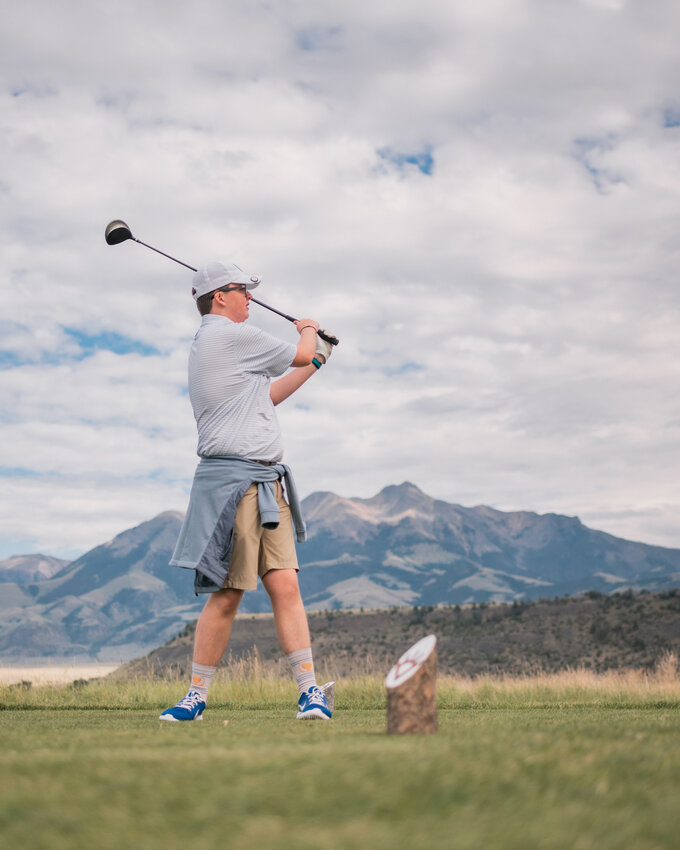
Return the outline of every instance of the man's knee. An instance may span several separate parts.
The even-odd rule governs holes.
[[[270,597],[274,600],[284,602],[296,602],[300,597],[300,592],[298,580],[297,570],[293,569],[272,569],[265,574],[262,579],[263,584]]]
[[[243,595],[244,591],[232,588],[224,588],[212,594],[209,601],[212,608],[220,613],[224,616],[228,616],[235,614]]]

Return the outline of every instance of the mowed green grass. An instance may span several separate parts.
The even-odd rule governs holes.
[[[477,701],[459,688],[441,694],[438,735],[389,737],[385,732],[385,710],[379,703],[379,682],[372,688],[338,688],[336,713],[332,722],[296,722],[288,685],[266,687],[252,703],[217,696],[201,723],[167,725],[156,718],[167,701],[168,684],[147,684],[135,707],[103,710],[95,683],[80,690],[50,689],[48,695],[0,692],[0,845],[59,850],[89,848],[296,848],[363,848],[555,848],[617,850],[678,847],[680,839],[680,714],[677,697],[657,694],[585,698],[581,692],[570,697],[543,682],[541,700],[512,696],[500,686],[484,685]]]

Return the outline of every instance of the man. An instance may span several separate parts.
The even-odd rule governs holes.
[[[171,564],[195,570],[195,591],[210,593],[196,626],[191,684],[186,696],[159,716],[164,721],[202,720],[211,681],[228,643],[232,624],[244,591],[256,589],[258,574],[270,598],[279,642],[288,659],[299,690],[297,719],[331,718],[323,690],[316,683],[307,618],[298,586],[297,565],[291,518],[294,522],[298,541],[306,537],[294,483],[289,468],[281,463],[283,448],[275,408],[314,375],[330,355],[333,347],[317,336],[318,322],[302,318],[295,323],[300,337],[296,346],[246,324],[249,314],[250,291],[260,283],[259,276],[251,276],[233,264],[212,261],[198,270],[193,279],[193,294],[203,319],[192,345],[189,358],[189,394],[197,424],[199,461],[192,488],[190,501]]]

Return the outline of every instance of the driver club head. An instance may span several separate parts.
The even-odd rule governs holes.
[[[128,225],[122,220],[113,220],[106,226],[105,233],[105,239],[108,245],[113,245],[118,244],[124,241],[134,238]]]

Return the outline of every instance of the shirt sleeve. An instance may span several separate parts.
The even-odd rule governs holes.
[[[291,366],[297,351],[296,345],[281,340],[262,330],[241,323],[238,328],[239,333],[237,342],[239,358],[244,371],[265,375],[269,377],[276,377],[281,375]]]

